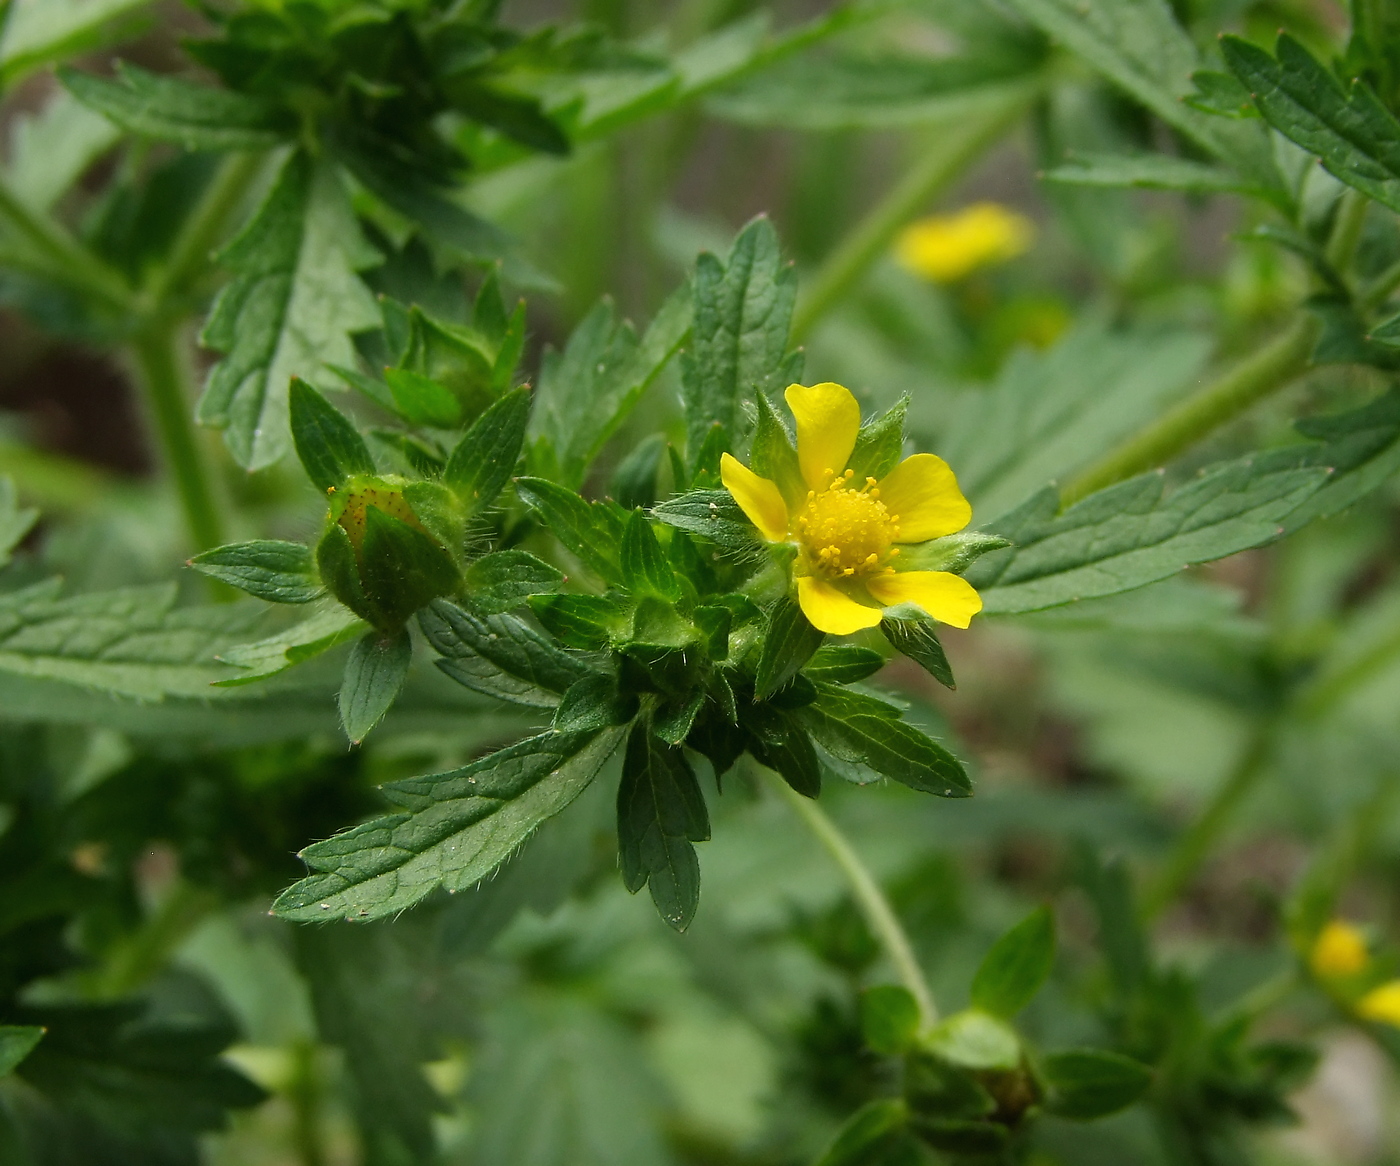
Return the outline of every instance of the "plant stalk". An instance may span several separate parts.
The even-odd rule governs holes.
[[[1143,896],[1142,916],[1149,920],[1160,914],[1187,886],[1222,835],[1239,807],[1246,799],[1267,769],[1271,754],[1270,726],[1261,726],[1255,733],[1233,771],[1215,793],[1202,814],[1180,837],[1160,874]]]
[[[193,421],[184,362],[180,349],[181,331],[178,323],[162,321],[139,333],[133,343],[134,357],[162,446],[167,467],[175,482],[189,534],[197,552],[223,543],[222,517],[216,502],[212,479]]]
[[[29,207],[4,183],[0,180],[0,223],[5,223],[50,265],[48,273],[60,282],[118,312],[129,311],[132,298],[130,290],[122,277],[50,219]]]
[[[323,1138],[321,1117],[322,1083],[317,1061],[318,1049],[311,1041],[298,1041],[291,1050],[292,1072],[286,1091],[293,1113],[292,1138],[300,1166],[325,1166],[327,1159]]]
[[[883,198],[841,240],[807,284],[807,290],[795,310],[791,330],[792,343],[800,343],[823,316],[851,289],[889,248],[897,233],[1019,117],[1040,89],[1038,83],[1026,83],[1002,99],[952,125],[943,126],[938,146],[928,150]]]
[[[1164,464],[1306,371],[1320,328],[1317,318],[1303,312],[1284,331],[1066,483],[1061,492],[1061,506],[1067,508],[1092,493]]]
[[[904,986],[917,1002],[923,1031],[930,1028],[937,1022],[938,1012],[907,935],[875,878],[839,828],[815,801],[798,794],[778,775],[765,770],[765,776],[826,849],[846,877],[858,907],[872,931],[884,948]]]

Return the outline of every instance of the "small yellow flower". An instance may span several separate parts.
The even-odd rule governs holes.
[[[965,629],[983,603],[971,584],[951,572],[903,569],[900,545],[921,543],[961,531],[971,519],[971,510],[946,462],[936,456],[918,453],[906,459],[880,481],[868,476],[858,484],[848,466],[860,426],[860,407],[848,389],[832,382],[814,386],[790,385],[784,396],[797,424],[797,473],[783,485],[758,475],[727,453],[721,459],[721,480],[747,516],[770,543],[795,543],[798,601],[809,622],[823,632],[842,635],[879,624],[884,609],[910,602],[941,622]]]
[[[1400,1027],[1400,980],[1392,980],[1382,984],[1368,992],[1357,1002],[1355,1009],[1357,1015],[1364,1019]]]
[[[947,216],[931,216],[914,222],[901,233],[895,243],[895,256],[900,264],[917,275],[938,282],[954,282],[982,266],[1005,261],[1021,255],[1031,246],[1035,228],[1029,219],[997,203],[979,202]]]
[[[1309,955],[1309,964],[1314,974],[1321,979],[1336,979],[1356,974],[1367,966],[1369,959],[1365,938],[1356,927],[1342,920],[1331,920],[1320,932]]]

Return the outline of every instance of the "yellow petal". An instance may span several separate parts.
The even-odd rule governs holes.
[[[1368,1020],[1400,1026],[1400,980],[1392,980],[1375,988],[1363,996],[1356,1005],[1357,1015]]]
[[[971,507],[960,491],[953,471],[941,458],[930,454],[916,454],[906,459],[879,483],[880,499],[892,515],[897,515],[899,531],[897,542],[918,543],[961,531],[971,519]]]
[[[1367,965],[1369,958],[1365,939],[1358,929],[1345,921],[1334,919],[1326,924],[1319,934],[1308,958],[1314,974],[1324,979],[1352,975],[1364,969]]]
[[[789,523],[787,507],[780,491],[775,483],[756,474],[726,452],[720,459],[721,481],[740,507],[769,542],[780,542],[787,539]]]
[[[960,628],[967,628],[973,616],[982,610],[983,603],[977,591],[961,577],[948,572],[930,571],[911,571],[870,577],[866,582],[870,594],[888,608],[905,602],[915,604],[936,620]]]
[[[860,425],[860,408],[853,395],[844,386],[828,382],[809,387],[796,384],[790,385],[785,392],[785,398],[796,422],[798,460],[803,477],[809,489],[821,492],[830,484],[832,476],[843,472],[854,448]]]
[[[810,623],[819,630],[830,634],[845,635],[878,625],[883,615],[879,609],[860,604],[830,583],[815,577],[808,576],[797,579],[799,604]]]

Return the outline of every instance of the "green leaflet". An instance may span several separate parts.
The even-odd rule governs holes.
[[[825,635],[810,624],[799,605],[791,599],[785,598],[778,601],[770,615],[768,627],[762,639],[762,647],[755,677],[755,697],[760,700],[765,699],[788,683],[807,663],[824,642]]]
[[[29,1054],[44,1036],[44,1029],[37,1026],[0,1025],[0,1078],[12,1073]]]
[[[619,855],[624,883],[633,894],[648,885],[659,915],[675,930],[684,931],[693,919],[699,901],[700,871],[692,843],[710,838],[708,812],[695,775],[681,749],[655,737],[644,720],[634,724],[629,735],[617,801]]]
[[[235,459],[247,469],[258,469],[276,462],[288,449],[288,386],[293,375],[315,382],[325,380],[324,365],[354,366],[356,357],[349,335],[381,326],[379,308],[355,272],[380,262],[380,255],[366,243],[354,218],[342,182],[331,167],[297,151],[287,160],[276,183],[252,219],[219,256],[235,277],[218,296],[200,340],[226,355],[209,373],[197,412],[201,423],[225,430],[225,439]]]
[[[59,69],[60,80],[83,103],[137,136],[172,142],[188,150],[260,150],[276,146],[295,128],[284,111],[250,96],[151,73],[121,61],[114,82],[68,68]]]
[[[907,1107],[902,1099],[886,1099],[868,1102],[847,1120],[814,1166],[880,1166],[881,1158],[877,1156],[884,1149],[892,1149],[895,1141],[902,1135],[908,1120]],[[899,1155],[891,1155],[891,1164],[898,1161]]]
[[[490,874],[544,821],[564,808],[587,786],[618,745],[623,729],[604,730],[592,738],[546,733],[501,750],[458,770],[395,782],[383,788],[387,798],[407,811],[380,818],[307,848],[301,856],[316,872],[282,893],[274,905],[274,914],[296,922],[326,921],[340,916],[350,921],[370,921],[403,911],[440,886],[452,891],[465,890]]]
[[[445,673],[472,689],[534,707],[554,707],[557,697],[590,672],[582,659],[561,649],[519,618],[505,614],[484,617],[446,600],[436,600],[419,614],[419,625],[434,648],[444,657],[437,664]],[[511,679],[514,683],[503,682],[495,673]],[[490,665],[490,669],[481,667],[481,660]]]
[[[0,671],[32,678],[49,679],[155,702],[170,696],[210,697],[210,685],[228,676],[214,657],[249,634],[260,621],[264,610],[254,610],[258,605],[215,605],[175,609],[176,584],[131,588],[58,599],[59,580],[50,580],[0,597]]]
[[[273,540],[257,540],[246,543],[231,544],[204,552],[190,560],[190,565],[204,574],[239,588],[258,598],[271,602],[297,604],[310,602],[325,593],[315,569],[311,549],[304,544]]]
[[[1324,167],[1336,177],[1391,208],[1400,211],[1400,124],[1364,83],[1354,82],[1348,90],[1294,38],[1281,34],[1276,45],[1277,60],[1259,47],[1229,35],[1221,40],[1226,63],[1251,94],[1260,113],[1277,130],[1321,159]]]
[[[871,696],[822,681],[816,685],[818,699],[795,714],[820,746],[840,762],[868,768],[918,790],[946,797],[965,797],[971,794],[971,784],[960,762],[940,744],[900,719],[899,709]]]
[[[244,670],[238,675],[232,675],[224,668],[215,683],[221,687],[238,686],[266,678],[312,658],[354,637],[364,626],[360,618],[339,603],[327,602],[313,609],[305,619],[280,632],[261,640],[237,644],[219,652],[218,659],[227,665]]]
[[[12,479],[0,476],[0,568],[4,567],[10,560],[14,548],[22,541],[38,518],[38,511],[33,509],[21,509],[18,504],[18,498]]]
[[[892,615],[886,614],[878,626],[888,641],[897,651],[915,661],[940,683],[952,690],[956,688],[954,676],[937,634],[935,622],[919,609],[911,608],[907,615],[901,612]]]
[[[94,50],[131,28],[136,10],[148,6],[151,0],[11,0],[4,24],[0,28],[0,87],[8,88],[22,76],[49,63]]]
[[[493,615],[508,611],[523,604],[529,596],[556,591],[565,578],[557,569],[525,551],[505,550],[491,553],[479,558],[468,567],[463,577],[465,593],[469,596],[475,609],[483,615]]]
[[[591,503],[583,499],[574,491],[556,483],[533,477],[516,479],[516,491],[524,501],[538,512],[544,522],[563,546],[607,582],[622,585],[623,579],[618,560],[620,542],[624,526],[620,509],[611,503]]]
[[[628,321],[618,321],[611,300],[601,301],[575,328],[562,353],[547,352],[541,367],[534,432],[549,442],[559,468],[559,481],[576,488],[607,440],[629,416],[639,399],[683,342],[691,327],[691,288],[686,283],[667,299],[639,341]]]
[[[977,970],[971,988],[971,1005],[993,1015],[1008,1019],[1025,1007],[1039,990],[1052,969],[1055,952],[1055,931],[1053,915],[1048,907],[1041,907],[997,940]]]
[[[668,500],[653,509],[652,515],[662,522],[706,539],[731,552],[750,557],[764,545],[761,536],[726,489],[691,491]]]
[[[1200,57],[1188,34],[1178,25],[1166,0],[1009,0],[1010,5],[1054,40],[1061,43],[1175,129],[1182,132],[1263,189],[1283,190],[1266,132],[1258,123],[1218,118],[1190,106],[1184,99],[1196,93],[1191,76],[1202,67]]]
[[[671,565],[662,549],[651,524],[641,510],[635,510],[628,517],[620,549],[620,564],[625,584],[634,594],[654,596],[674,601],[680,598],[681,586]]]
[[[342,726],[351,743],[358,745],[389,709],[403,687],[412,658],[412,642],[406,627],[392,633],[370,631],[358,640],[348,656],[338,699]]]
[[[464,502],[469,514],[477,514],[493,503],[515,470],[524,440],[530,411],[530,391],[522,387],[509,392],[485,410],[462,437],[450,456],[443,471],[443,480]]]
[[[795,368],[784,361],[796,289],[795,271],[782,261],[777,234],[767,218],[757,218],[740,232],[724,262],[707,252],[698,257],[695,275],[692,345],[683,358],[682,397],[686,419],[689,455],[694,462],[716,424],[732,443],[742,437],[740,402],[755,392],[771,392],[796,376]]]

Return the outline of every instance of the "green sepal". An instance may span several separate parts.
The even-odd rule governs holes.
[[[627,610],[613,598],[593,595],[552,593],[532,595],[528,600],[529,606],[543,627],[568,647],[597,650],[608,647],[613,640],[624,638],[628,631]]]
[[[901,1055],[912,1046],[918,1034],[921,1020],[919,1005],[907,988],[897,985],[878,985],[863,992],[860,1001],[861,1028],[866,1044],[877,1053],[888,1056]]]
[[[798,604],[789,597],[777,601],[770,613],[768,627],[764,637],[755,679],[756,699],[763,700],[788,683],[808,662],[826,637],[809,622]]]
[[[508,392],[480,415],[455,447],[443,471],[443,482],[462,499],[470,514],[477,514],[493,502],[514,472],[523,444],[530,413],[530,390],[523,387]]]
[[[462,404],[450,389],[427,376],[408,369],[388,368],[383,374],[391,392],[395,412],[412,424],[441,428],[455,428],[462,420]]]
[[[853,471],[856,483],[863,483],[866,477],[881,479],[890,473],[900,462],[905,440],[905,422],[909,401],[907,394],[878,419],[860,429],[853,451],[846,466]]]
[[[626,724],[638,712],[639,702],[636,696],[619,694],[616,677],[600,672],[590,672],[571,685],[560,701],[552,723],[555,732],[590,733],[615,725]]]
[[[379,614],[379,619],[370,621],[382,630],[398,629],[409,616],[435,598],[451,594],[461,583],[457,568],[445,550],[428,535],[371,505],[365,512],[365,533],[361,553],[360,575],[364,594]]]
[[[657,738],[645,722],[635,722],[628,738],[617,802],[619,857],[624,884],[633,894],[649,884],[654,904],[664,921],[677,931],[684,931],[693,919],[699,900],[700,871],[692,843],[709,839],[710,829],[707,807],[695,776],[681,749]]]
[[[886,611],[879,626],[891,646],[923,667],[926,671],[947,688],[955,690],[956,684],[952,670],[937,634],[935,622],[923,612],[912,605],[902,605]]]
[[[289,399],[291,431],[298,456],[310,480],[322,492],[331,491],[353,475],[376,473],[376,469],[363,439],[352,423],[311,386],[295,376],[291,382]]]
[[[1091,1120],[1107,1116],[1127,1107],[1140,1098],[1152,1084],[1153,1074],[1149,1066],[1131,1058],[1107,1050],[1082,1049],[1062,1051],[1045,1056],[1040,1067],[1050,1088],[1046,1106],[1049,1112],[1073,1120]]]
[[[945,571],[961,575],[982,555],[1011,545],[1008,539],[978,531],[965,531],[901,548],[901,570]]]
[[[773,407],[766,394],[758,393],[755,398],[757,409],[757,420],[750,453],[749,465],[754,473],[775,483],[791,508],[805,497],[806,489],[792,437]]]
[[[651,646],[671,650],[680,650],[696,642],[697,630],[694,624],[682,616],[671,603],[661,598],[646,596],[637,602],[632,622],[629,639],[630,644]]]
[[[401,627],[395,632],[370,631],[356,642],[347,659],[338,699],[342,727],[352,744],[358,745],[389,709],[403,687],[412,658],[412,641],[406,628]]]
[[[970,999],[973,1006],[995,1016],[1009,1019],[1027,1005],[1043,984],[1053,967],[1055,951],[1055,931],[1053,914],[1048,907],[1042,906],[996,941],[980,965],[973,980]]]
[[[463,574],[463,590],[479,613],[489,615],[508,611],[526,602],[529,596],[556,592],[564,580],[564,575],[551,565],[522,550],[512,549],[489,553],[472,563]]]
[[[702,605],[693,610],[690,617],[691,621],[700,631],[707,655],[714,661],[722,661],[727,658],[729,649],[729,637],[733,621],[733,613],[727,607]]]
[[[834,644],[825,644],[817,650],[802,671],[812,682],[821,681],[836,684],[851,684],[867,678],[882,669],[886,662],[884,656],[872,649],[846,643]]]
[[[815,800],[821,793],[821,767],[809,735],[789,711],[760,702],[747,711],[743,721],[753,735],[749,747],[757,761],[776,772],[799,794]]]
[[[323,534],[316,548],[316,563],[320,576],[328,591],[342,604],[368,623],[379,625],[379,613],[369,600],[361,583],[356,553],[349,536],[340,525],[331,524]]]
[[[516,480],[516,489],[522,499],[536,511],[562,545],[607,582],[622,585],[623,579],[618,560],[620,533],[614,526],[602,504],[587,502],[570,489],[539,478],[523,477]]]
[[[187,564],[204,574],[229,584],[265,601],[288,604],[305,604],[321,596],[325,590],[316,572],[312,550],[304,544],[273,540],[255,540],[249,542],[225,545],[200,553]]]
[[[947,1017],[922,1038],[923,1047],[950,1064],[974,1070],[1010,1070],[1018,1067],[1021,1060],[1021,1044],[1016,1032],[1002,1020],[976,1008],[969,1008]]]
[[[620,551],[620,562],[624,585],[637,594],[644,595],[648,594],[673,601],[680,597],[681,591],[679,583],[649,521],[641,510],[634,510],[628,518],[623,534]]]
[[[667,702],[657,713],[653,722],[653,730],[658,737],[669,744],[678,746],[684,742],[690,733],[700,712],[708,698],[703,688]]]
[[[423,527],[447,548],[461,548],[465,537],[465,520],[457,496],[436,481],[411,481],[403,487],[403,496],[413,515]]]

